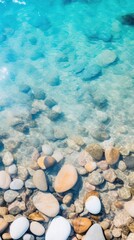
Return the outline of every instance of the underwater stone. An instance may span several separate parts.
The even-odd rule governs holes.
[[[103,50],[96,58],[98,66],[99,65],[104,67],[109,65],[110,64],[111,64],[117,60],[117,57],[115,52],[111,50],[107,49],[105,50]]]
[[[103,183],[104,182],[104,178],[103,177],[98,171],[95,171],[91,173],[90,174],[88,178],[88,182],[93,185],[97,186]]]
[[[99,141],[104,141],[109,139],[110,137],[111,136],[107,133],[109,132],[106,132],[104,129],[103,131],[100,127],[100,129],[95,129],[91,131],[93,132],[90,132],[91,136],[95,139]]]
[[[85,203],[85,206],[88,211],[92,214],[99,214],[101,210],[101,203],[98,197],[96,196],[92,196],[88,197],[88,198]]]
[[[60,119],[63,115],[63,114],[58,112],[52,111],[48,114],[48,118],[52,121],[56,121]]]
[[[56,77],[49,79],[49,84],[52,86],[59,86],[61,83],[61,81],[58,75],[57,77]]]
[[[50,98],[45,100],[45,105],[50,108],[55,107],[53,106],[57,105],[57,103],[54,99]]]
[[[44,100],[46,98],[46,94],[45,93],[42,89],[36,88],[34,91],[34,98],[38,100]]]
[[[4,144],[0,139],[0,151],[3,151],[4,149]]]
[[[127,25],[134,26],[134,13],[131,13],[127,14],[121,17],[121,20],[122,24]]]
[[[101,67],[97,65],[93,64],[95,65],[88,65],[87,68],[86,67],[81,76],[81,77],[83,81],[89,81],[98,77],[99,77],[100,74],[101,76]]]
[[[37,38],[35,37],[31,37],[29,40],[32,45],[36,45],[37,43]]]
[[[125,163],[127,167],[127,169],[132,170],[134,170],[134,156],[132,155],[128,156],[127,155],[124,159]]]
[[[87,146],[85,150],[96,160],[98,161],[101,160],[101,159],[103,155],[103,151],[102,147],[98,144],[91,144]]]
[[[105,237],[104,237],[102,229],[99,224],[96,223],[92,226],[91,226],[84,237],[84,240],[96,240],[94,239],[99,240],[105,240]]]
[[[41,58],[44,58],[44,54],[40,51],[36,51],[32,54],[31,59],[31,60],[35,61]]]
[[[16,62],[17,60],[17,55],[15,51],[11,50],[10,50],[7,55],[6,57],[8,62]]]
[[[32,88],[28,85],[26,84],[23,84],[19,85],[19,88],[20,92],[26,93],[27,94],[31,89]]]

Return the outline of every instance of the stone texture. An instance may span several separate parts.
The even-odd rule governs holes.
[[[32,223],[31,221],[30,228],[31,233],[32,233],[37,236],[41,236],[45,233],[45,229],[42,224],[39,223],[35,221],[33,221]]]
[[[100,199],[96,196],[89,196],[86,201],[85,204],[85,208],[92,214],[99,214],[101,210],[101,204]]]
[[[29,221],[26,219],[28,218],[26,218],[22,216],[23,217],[20,217],[13,221],[13,222],[10,226],[10,234],[13,239],[18,239],[23,236],[26,231],[28,230],[29,226]]]
[[[4,199],[7,203],[11,203],[12,202],[16,199],[19,194],[17,191],[9,190],[7,190],[4,194]]]
[[[88,182],[93,185],[97,186],[103,183],[104,182],[104,178],[103,177],[98,171],[95,171],[91,173],[88,178]]]
[[[8,211],[7,207],[0,207],[0,216],[3,216],[7,214],[8,212]]]
[[[22,189],[22,188],[24,184],[24,182],[20,179],[16,179],[18,178],[14,179],[13,180],[10,184],[10,189],[14,190],[18,190]]]
[[[84,166],[89,162],[93,161],[93,158],[92,157],[87,151],[83,150],[83,151],[79,153],[78,160],[78,162],[80,166]]]
[[[91,220],[87,218],[81,217],[79,217],[73,220],[72,221],[72,225],[74,229],[75,232],[80,234],[86,232],[88,229],[92,224]]]
[[[5,166],[8,166],[12,164],[14,160],[12,153],[8,152],[5,152],[3,157],[2,161]]]
[[[109,165],[113,165],[117,163],[119,159],[120,155],[119,149],[118,149],[114,147],[110,147],[105,149],[105,154],[106,160]]]
[[[110,168],[110,169],[104,171],[103,174],[104,179],[109,182],[113,183],[117,177],[114,170]]]
[[[42,146],[42,152],[45,154],[43,155],[50,156],[53,154],[53,149],[50,145],[46,144],[45,144],[43,145]]]
[[[127,200],[131,198],[131,193],[130,189],[126,187],[123,187],[119,189],[118,192],[120,199],[125,200]]]
[[[97,167],[97,166],[96,162],[92,161],[87,163],[86,162],[85,166],[84,166],[87,171],[87,172],[91,172],[95,170]]]
[[[39,211],[43,213],[49,217],[55,217],[59,212],[59,204],[57,200],[52,194],[48,193],[46,193],[38,192],[33,198],[33,203],[34,205]]]
[[[97,56],[96,61],[97,59],[97,64],[101,66],[105,66],[104,67],[114,62],[115,62],[115,61],[117,58],[116,53],[114,51],[107,49],[105,50],[104,50]]]
[[[4,189],[8,189],[10,185],[11,179],[8,173],[5,172],[7,171],[0,171],[0,188]]]
[[[58,174],[55,179],[54,186],[55,191],[60,193],[63,192],[64,192],[70,189],[76,184],[78,177],[77,171],[76,170],[74,166],[70,164],[65,164],[67,165],[64,165],[58,173]]]
[[[134,200],[133,200],[126,202],[124,205],[125,210],[126,210],[131,217],[134,217]]]
[[[96,223],[92,226],[91,226],[84,237],[84,240],[96,240],[94,239],[99,240],[105,240],[105,238],[103,234],[102,229],[99,224]]]
[[[85,150],[96,160],[98,161],[101,160],[101,159],[103,155],[103,151],[102,147],[98,144],[89,144],[91,145],[87,146]]]
[[[28,171],[26,167],[18,165],[18,178],[22,180],[23,181],[25,181],[28,177]]]
[[[38,170],[34,172],[33,177],[33,182],[37,189],[41,190],[42,191],[47,191],[48,185],[47,187],[47,182],[45,174],[43,171],[44,170]]]
[[[8,223],[2,218],[0,218],[0,234],[4,232],[4,230],[8,227]]]
[[[133,222],[133,220],[129,214],[128,214],[126,210],[122,209],[124,210],[121,210],[118,212],[116,214],[113,221],[114,226],[118,228],[128,225]]]

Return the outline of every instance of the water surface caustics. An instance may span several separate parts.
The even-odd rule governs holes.
[[[57,127],[64,130],[68,136],[75,134],[83,134],[87,142],[108,140],[117,143],[122,146],[128,146],[132,148],[134,137],[134,72],[133,68],[134,64],[134,27],[127,24],[123,24],[121,20],[121,16],[134,12],[134,2],[130,0],[51,0],[47,1],[39,0],[16,0],[10,1],[2,0],[0,4],[0,51],[1,55],[0,60],[0,114],[1,128],[10,134],[11,139],[22,139],[21,149],[29,145],[33,146],[42,144],[44,141],[46,128],[48,129]],[[63,114],[61,118],[56,121],[52,118],[48,118],[46,109],[44,109],[44,100],[39,102],[35,100],[34,94],[38,89],[46,94],[47,99],[53,98],[60,108]],[[19,119],[19,126],[24,123],[26,124],[23,137],[19,131],[17,132],[13,127]],[[36,108],[40,110],[38,115],[32,113]],[[33,119],[36,122],[36,126],[32,127]],[[23,84],[28,84],[25,88]],[[60,111],[58,107],[55,111]]]

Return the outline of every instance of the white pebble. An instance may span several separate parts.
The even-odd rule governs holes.
[[[0,171],[0,188],[4,189],[8,189],[10,185],[11,179],[9,175],[6,171]]]
[[[54,240],[58,235],[58,240],[67,240],[71,232],[71,226],[69,222],[63,217],[62,216],[58,216],[54,218],[50,224],[46,233],[46,237],[45,240]]]
[[[11,165],[5,169],[10,175],[13,175],[17,173],[17,168],[15,164],[13,164]]]
[[[10,232],[11,238],[16,240],[17,239],[18,239],[23,236],[28,229],[29,227],[29,221],[26,219],[28,218],[26,218],[22,216],[23,217],[20,217],[13,221],[10,226]]]
[[[42,151],[45,155],[50,156],[53,154],[53,149],[50,145],[46,144],[45,143],[42,147]]]
[[[85,205],[86,209],[91,213],[94,214],[98,214],[101,210],[101,203],[98,197],[96,196],[91,196],[86,200]]]
[[[5,153],[2,160],[3,164],[7,166],[11,165],[13,162],[14,161],[12,153],[8,152],[5,152]]]

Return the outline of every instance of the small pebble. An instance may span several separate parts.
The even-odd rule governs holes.
[[[14,160],[12,153],[8,152],[5,152],[3,157],[2,161],[5,166],[8,166],[12,164]]]
[[[40,222],[32,221],[34,222],[31,222],[30,226],[30,230],[33,234],[37,236],[41,236],[45,233],[45,229],[42,224],[38,223]]]
[[[24,184],[24,183],[21,179],[17,179],[17,178],[13,180],[10,184],[10,189],[14,190],[18,190],[22,189],[22,188]]]
[[[86,200],[85,205],[86,209],[91,213],[93,214],[97,214],[100,213],[101,209],[101,203],[98,197],[96,196],[91,196]]]
[[[46,144],[45,144],[43,145],[42,146],[42,152],[45,154],[43,155],[50,156],[53,154],[53,149],[50,145]]]

